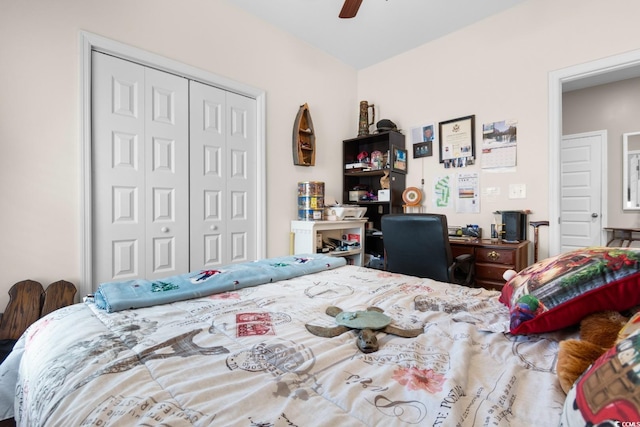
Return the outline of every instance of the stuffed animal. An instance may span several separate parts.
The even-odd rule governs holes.
[[[561,387],[566,394],[578,378],[585,372],[587,368],[618,341],[620,332],[630,319],[615,311],[601,311],[586,316],[580,323],[580,339],[569,339],[560,342],[556,370]]]

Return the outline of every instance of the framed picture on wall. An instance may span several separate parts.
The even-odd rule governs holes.
[[[475,156],[475,114],[470,116],[462,117],[439,123],[439,159],[440,163],[446,163],[454,161],[456,159],[473,159]]]
[[[433,155],[433,151],[432,146],[434,141],[437,141],[436,125],[433,122],[419,126],[411,128],[411,140],[413,148],[413,158],[429,157]]]
[[[433,155],[432,144],[432,140],[427,142],[422,142],[413,144],[413,158],[429,157]]]
[[[408,160],[408,151],[392,145],[392,157],[391,170],[397,172],[403,173],[407,174]]]

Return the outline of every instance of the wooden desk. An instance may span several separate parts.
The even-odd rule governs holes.
[[[487,239],[476,239],[469,241],[464,241],[450,240],[452,251],[454,257],[463,254],[470,254],[474,255],[475,263],[475,286],[490,289],[501,290],[505,282],[502,276],[509,268],[518,272],[529,265],[529,241],[523,241],[516,243],[506,243],[499,241],[495,242]]]
[[[611,239],[607,242],[606,246],[610,246],[612,242],[616,240],[620,240],[620,246],[623,246],[624,241],[627,241],[626,247],[629,247],[632,242],[640,239],[640,238],[634,238],[633,233],[640,233],[640,228],[627,228],[607,227],[603,227],[607,232],[611,231]]]

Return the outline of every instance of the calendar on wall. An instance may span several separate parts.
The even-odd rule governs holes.
[[[482,154],[481,159],[481,165],[482,169],[487,169],[511,167],[516,167],[517,149],[517,122],[513,120],[483,124]]]

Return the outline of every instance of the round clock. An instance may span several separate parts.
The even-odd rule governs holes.
[[[415,187],[409,187],[404,190],[402,197],[407,206],[419,206],[422,198],[422,194],[421,190]]]

